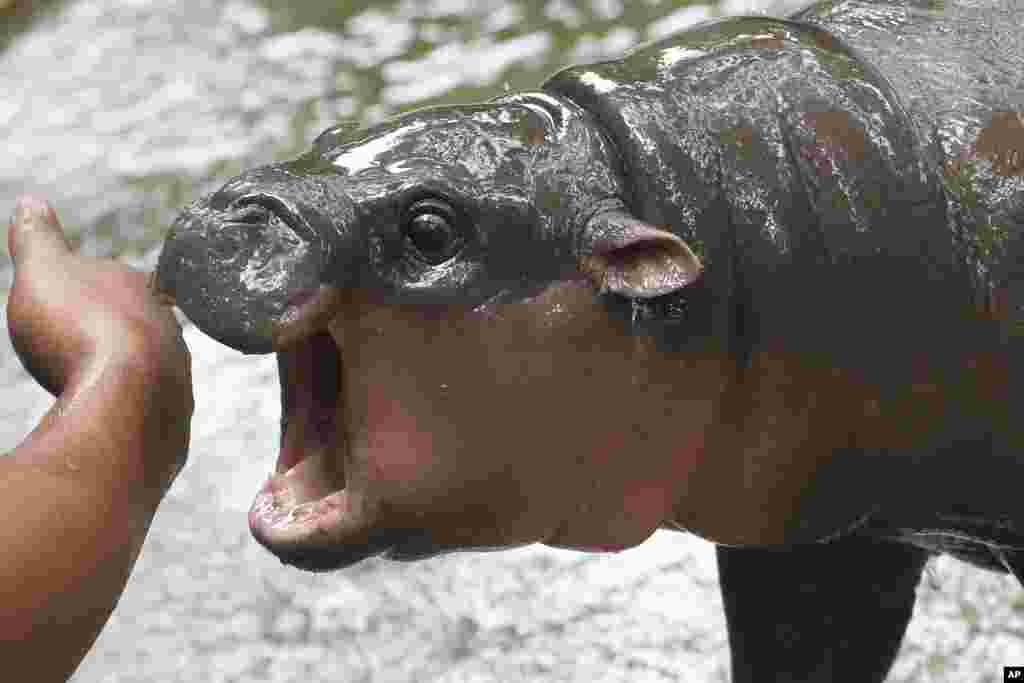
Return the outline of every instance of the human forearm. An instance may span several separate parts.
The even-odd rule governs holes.
[[[36,429],[17,450],[0,460],[0,518],[6,522],[0,529],[4,560],[0,565],[0,658],[12,672],[31,671],[33,680],[63,681],[72,673],[97,636],[115,606],[140,549],[151,520],[172,473],[150,470],[148,463],[180,462],[179,458],[151,452],[157,449],[185,449],[188,438],[188,410],[168,411],[154,393],[178,392],[182,397],[168,405],[188,405],[180,377],[146,368],[142,358],[138,363],[98,363],[76,378]]]
[[[8,673],[22,680],[65,681],[75,670],[114,608],[136,558],[152,513],[95,491],[76,487],[73,480],[57,478],[36,469],[5,463],[0,468],[0,494],[5,500],[0,512],[7,522],[0,532],[5,558],[0,574],[0,656]]]

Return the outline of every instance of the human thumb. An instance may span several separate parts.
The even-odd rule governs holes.
[[[70,248],[54,211],[44,199],[28,194],[18,196],[8,235],[8,244],[9,252],[16,268],[30,260],[58,257],[69,252]]]

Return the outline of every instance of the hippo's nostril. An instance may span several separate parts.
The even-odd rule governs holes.
[[[308,223],[299,207],[292,204],[276,196],[265,193],[243,195],[233,202],[233,206],[225,217],[227,222],[255,225],[271,225],[277,219],[305,240],[316,240],[318,236],[314,229]]]

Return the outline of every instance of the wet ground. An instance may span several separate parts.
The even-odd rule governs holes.
[[[720,7],[640,0],[494,2],[475,0],[308,3],[298,10],[283,2],[250,0],[0,2],[0,215],[8,214],[18,191],[36,191],[50,198],[86,253],[119,254],[145,268],[176,209],[244,167],[294,155],[321,129],[343,117],[368,122],[427,102],[484,99],[504,90],[529,88],[566,63],[603,58],[706,17],[757,8],[736,3]],[[727,681],[727,651],[711,546],[693,537],[665,532],[631,552],[601,557],[535,547],[495,554],[463,554],[410,565],[373,561],[324,577],[283,567],[249,538],[244,511],[276,457],[278,402],[274,360],[244,357],[186,329],[193,356],[197,403],[189,464],[160,509],[134,575],[113,618],[75,678],[75,683],[270,681],[481,681]],[[1003,664],[1024,664],[1024,596],[1014,582],[944,559],[933,565],[921,587],[918,610],[891,681],[1001,681]],[[14,447],[50,404],[47,395],[26,377],[4,337],[0,343],[0,453]],[[9,279],[9,265],[0,252],[0,293]]]

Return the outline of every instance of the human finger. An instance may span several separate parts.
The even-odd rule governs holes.
[[[17,198],[8,236],[8,248],[16,269],[34,259],[53,260],[69,253],[70,248],[54,211],[45,200],[34,195],[24,194]]]

